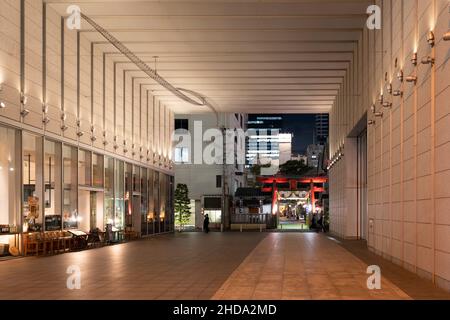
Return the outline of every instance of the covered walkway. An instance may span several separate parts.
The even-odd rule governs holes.
[[[144,240],[80,252],[47,257],[30,257],[0,262],[0,277],[2,281],[1,299],[238,299],[400,299],[423,298],[420,294],[425,292],[427,298],[450,299],[450,295],[434,287],[428,282],[400,268],[395,280],[391,279],[392,267],[386,267],[390,263],[378,257],[376,263],[382,265],[382,290],[368,291],[366,285],[366,263],[335,241],[322,234],[280,233],[184,233],[173,235],[166,235]],[[79,266],[81,273],[81,290],[68,290],[66,284],[69,275],[65,272],[70,265]]]

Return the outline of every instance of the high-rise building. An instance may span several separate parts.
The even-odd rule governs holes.
[[[329,115],[327,114],[316,114],[315,119],[315,143],[322,144],[324,144],[327,140],[329,133]]]
[[[282,133],[281,130],[283,122],[283,118],[279,115],[275,116],[269,115],[249,115],[249,119],[247,123],[248,131],[246,158],[246,165],[249,167],[256,164],[263,163],[274,160],[279,160],[280,165],[290,160],[292,149],[292,139],[293,135],[290,133]]]

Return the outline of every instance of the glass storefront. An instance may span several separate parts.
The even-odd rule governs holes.
[[[105,157],[104,166],[104,201],[105,199],[104,208],[104,212],[105,222],[104,220],[105,225],[108,224],[115,226],[114,203],[114,159],[111,157]]]
[[[43,137],[24,132],[23,133],[22,137],[23,157],[23,164],[22,171],[23,181],[22,185],[23,199],[23,219],[24,223],[23,228],[23,232],[43,231],[43,220],[41,200],[43,199],[43,165]]]
[[[78,175],[77,167],[78,149],[75,147],[67,145],[63,145],[63,219],[63,229],[77,229],[78,205],[77,201],[78,197],[78,188],[77,173]]]
[[[114,192],[115,194],[114,219],[113,223],[114,227],[120,230],[124,228],[124,218],[125,210],[124,197],[125,193],[124,174],[124,162],[116,159],[115,161],[114,178],[114,187],[115,185]]]
[[[97,228],[103,231],[109,223],[117,230],[123,230],[127,228],[144,236],[173,230],[173,177],[151,169],[132,164],[107,156],[21,130],[0,125],[0,244],[20,246],[18,235],[22,232],[41,232],[74,229],[78,229],[87,232]]]
[[[141,235],[147,235],[148,233],[147,226],[147,222],[148,200],[148,189],[147,184],[148,186],[147,173],[148,169],[146,168],[141,168],[140,171],[140,184],[141,196],[140,201],[141,231]]]
[[[0,127],[0,245],[12,245],[17,246],[15,234],[17,234],[20,230],[21,219],[20,218],[20,188],[21,184],[20,179],[20,162],[21,152],[19,131],[1,126]]]
[[[154,197],[154,181],[153,183],[154,175],[154,171],[150,169],[148,169],[148,199],[147,220],[147,234],[153,234],[155,229],[155,216]]]
[[[61,218],[62,207],[61,203],[62,199],[61,193],[62,189],[61,185],[62,183],[62,143],[46,140],[44,142],[44,208],[45,230],[48,231],[60,230],[62,223],[62,216]]]

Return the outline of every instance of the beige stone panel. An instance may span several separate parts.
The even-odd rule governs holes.
[[[415,176],[414,158],[410,158],[412,159],[405,160],[402,165],[403,165],[403,173],[404,171],[403,177],[405,181],[413,179]]]
[[[448,198],[439,198],[435,199],[436,221],[437,224],[441,224],[450,225],[450,197]]]
[[[401,182],[401,165],[399,164],[392,167],[392,182],[393,186]],[[394,191],[392,194],[394,200],[395,199],[399,199],[394,195]]]
[[[435,161],[435,171],[438,172],[444,171],[446,170],[450,170],[450,163],[449,159],[450,155],[450,142],[448,142],[442,145],[441,145],[435,149],[436,160]]]
[[[432,200],[428,199],[420,199],[422,200],[417,200],[416,204],[417,206],[417,221],[421,223],[430,223],[432,220]]]
[[[404,141],[403,150],[403,157],[404,161],[413,157],[414,157],[414,141],[413,137],[410,137],[410,138]]]
[[[2,92],[0,94],[0,99],[6,104],[6,108],[0,108],[0,116],[4,116],[11,119],[18,121],[20,120],[20,96],[19,91],[15,88],[10,86],[6,83],[4,83]]]
[[[392,233],[393,239],[401,240],[402,238],[402,222],[397,221],[393,221],[392,224]]]
[[[450,253],[450,225],[437,225],[435,226],[436,238],[436,249],[448,253]]]
[[[450,179],[450,170],[446,170],[446,171],[439,172],[435,174],[435,197],[438,198],[443,198],[450,197],[450,189],[448,186]]]
[[[432,240],[433,232],[432,225],[429,221],[428,223],[417,223],[417,241],[418,245],[429,248],[433,247],[432,246]],[[418,216],[422,213],[418,212]]]
[[[418,107],[418,111],[419,111],[426,105],[430,106],[429,105],[430,100],[431,102],[431,76],[430,78],[431,73],[431,69],[427,71],[427,76],[424,80],[424,78],[419,78],[423,80],[423,84],[418,87],[418,101],[417,105]],[[419,72],[418,77],[421,77],[421,74]],[[419,69],[422,70],[424,69]]]
[[[416,209],[417,209],[415,201],[411,200],[405,200],[403,204],[404,208],[404,221],[415,222],[416,220]]]
[[[404,244],[404,257],[405,261],[413,266],[416,264],[416,246],[410,243],[406,242]]]
[[[30,111],[28,115],[24,118],[24,123],[32,126],[36,128],[42,129],[43,128],[42,117],[42,113],[37,113],[34,111]]]
[[[422,107],[418,110],[417,123],[417,131],[419,132],[431,125],[431,103],[428,103]]]
[[[419,245],[417,248],[417,267],[423,270],[430,272],[432,272],[433,258],[433,253],[431,249],[427,247],[424,247]]]
[[[431,174],[431,152],[426,152],[417,156],[417,176],[420,177],[425,176]]]
[[[402,250],[403,252],[402,242],[398,240],[394,239],[392,241],[392,253],[393,257],[398,258],[396,259],[401,259],[402,257]]]
[[[416,228],[415,223],[409,222],[405,222],[404,225],[404,241],[410,243],[415,243],[416,239]]]
[[[436,274],[441,277],[445,279],[450,279],[450,254],[445,252],[438,251],[437,250],[435,254],[436,270]]]
[[[417,146],[417,154],[421,154],[422,153],[430,150],[431,146],[431,129],[430,127],[418,133],[417,138],[418,139]]]
[[[436,146],[441,146],[450,142],[450,114],[436,121],[435,133],[436,141]],[[448,155],[447,153],[446,157],[440,158],[437,156],[438,161],[447,160],[448,160],[449,153]]]
[[[417,199],[430,199],[432,195],[431,190],[432,192],[432,179],[431,174],[427,176],[419,177],[417,180]]]
[[[77,130],[76,126],[72,126],[68,125],[67,124],[68,128],[67,130],[63,132],[63,135],[64,137],[73,141],[73,143],[76,143],[78,141]]]

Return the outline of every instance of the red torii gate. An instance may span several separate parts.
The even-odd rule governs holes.
[[[275,206],[277,198],[278,189],[277,184],[284,183],[289,183],[289,189],[293,191],[298,189],[298,183],[309,184],[310,186],[311,198],[312,210],[315,211],[315,192],[323,192],[326,190],[322,187],[315,186],[315,183],[325,183],[328,181],[328,177],[324,176],[316,176],[294,177],[270,176],[260,176],[256,178],[258,182],[262,183],[266,185],[272,185],[269,187],[265,186],[261,187],[263,192],[273,192],[272,199],[272,209]]]

